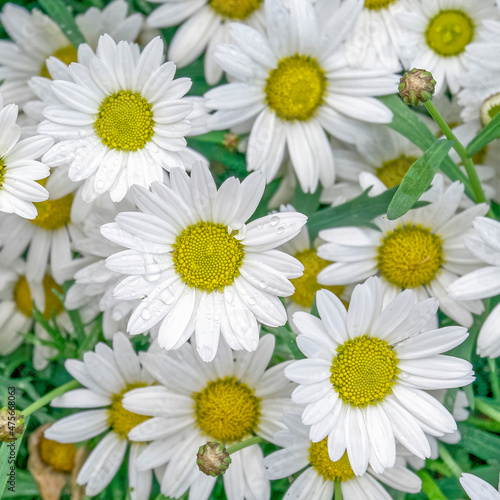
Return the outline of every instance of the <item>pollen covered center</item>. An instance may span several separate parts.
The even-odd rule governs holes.
[[[42,436],[38,445],[38,450],[41,460],[47,465],[51,466],[56,472],[71,472],[75,466],[76,446],[72,443],[60,443],[46,438]]]
[[[344,403],[358,407],[365,407],[371,404],[376,405],[392,392],[392,387],[396,381],[398,359],[391,347],[386,341],[375,338],[370,338],[366,335],[347,341],[337,348],[337,355],[332,361],[330,381]]]
[[[242,263],[244,254],[243,245],[232,235],[228,233],[228,228],[224,225],[211,222],[200,222],[186,228],[177,237],[173,247],[172,255],[176,271],[188,285],[209,292],[216,290],[221,291],[227,286],[231,285],[239,275],[239,269]]]
[[[122,90],[105,98],[102,102],[94,125],[96,132],[103,144],[110,148],[129,152],[141,149],[150,141],[154,134],[153,128],[155,124],[153,117],[152,105],[138,93],[126,90]]]
[[[402,155],[397,158],[383,162],[382,165],[375,170],[377,176],[383,183],[389,189],[400,184],[403,178],[411,166],[417,159],[416,157]]]
[[[447,57],[456,56],[464,52],[467,45],[473,40],[475,27],[471,18],[463,12],[459,10],[450,9],[441,11],[431,19],[425,32],[426,43],[434,52],[443,57]]]
[[[256,397],[253,390],[245,384],[239,381],[234,377],[226,377],[208,383],[203,390],[192,395],[195,403],[195,413],[197,426],[201,429],[203,433],[221,442],[235,442],[240,441],[252,433],[256,427],[260,416],[260,398]]]
[[[396,0],[365,0],[364,8],[372,10],[378,10],[386,8],[391,4],[395,3]]]
[[[383,239],[381,245],[378,249],[378,268],[381,275],[392,284],[404,288],[412,288],[429,284],[434,278],[443,262],[443,254],[441,238],[428,229],[412,225],[406,225],[388,233]]]
[[[233,20],[243,20],[252,14],[255,10],[259,8],[263,0],[209,0],[209,5],[216,13],[225,18]]]
[[[339,460],[334,462],[329,458],[327,442],[328,438],[324,438],[323,440],[317,443],[311,442],[309,449],[309,462],[319,475],[323,477],[324,480],[331,481],[346,481],[352,479],[355,475],[352,469],[346,451],[344,454]]]
[[[78,54],[77,49],[72,46],[67,46],[69,47],[64,47],[55,51],[52,55],[63,62],[64,64],[69,65],[73,62],[77,62],[78,58]],[[40,71],[40,76],[51,79],[51,76],[46,65],[45,61]]]
[[[328,286],[320,285],[317,281],[317,276],[319,272],[331,263],[319,257],[314,249],[308,249],[293,255],[304,265],[304,274],[298,278],[290,280],[295,288],[295,293],[289,298],[295,303],[303,307],[309,308],[312,307],[313,302],[316,292],[321,289],[326,289],[331,291],[336,295],[340,297],[344,290],[344,286]]]
[[[4,158],[0,156],[0,189],[3,185],[3,183],[5,179],[6,169],[6,167]]]
[[[500,92],[491,96],[484,101],[480,109],[480,115],[481,121],[483,126],[485,126],[497,115],[500,110]]]
[[[30,222],[41,228],[49,231],[60,229],[71,222],[71,209],[74,197],[72,193],[71,193],[61,198],[39,202],[35,202],[34,205],[37,209],[38,215],[32,220]]]
[[[303,121],[311,119],[318,108],[323,103],[326,92],[326,79],[325,72],[314,58],[297,54],[293,56],[284,58],[279,61],[278,67],[271,71],[265,85],[266,101],[272,110],[283,120],[299,120]]]
[[[151,418],[152,417],[137,414],[129,411],[123,408],[122,401],[124,394],[134,389],[146,386],[148,384],[142,383],[136,383],[132,384],[128,384],[119,394],[112,395],[112,403],[108,411],[108,425],[121,439],[126,440],[129,432],[135,427]]]
[[[61,286],[57,284],[51,276],[47,274],[44,276],[43,283],[43,287],[45,299],[45,304],[44,311],[42,312],[44,319],[50,319],[53,315],[57,316],[63,311],[64,307],[61,301],[52,291],[54,288],[59,294],[63,291]],[[18,310],[27,317],[31,318],[33,307],[31,293],[28,283],[25,276],[20,276],[14,287],[14,293],[13,291],[14,300]]]

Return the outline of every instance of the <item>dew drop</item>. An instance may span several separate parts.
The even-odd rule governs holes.
[[[280,222],[280,218],[276,216],[272,216],[270,220],[270,224],[271,226],[275,226]]]
[[[282,234],[285,230],[285,227],[283,226],[279,226],[276,231],[277,231],[278,234]]]
[[[151,313],[148,309],[144,309],[141,314],[141,317],[142,319],[147,321],[148,320],[151,318]]]
[[[267,288],[267,284],[266,282],[262,280],[262,281],[259,282],[259,287],[263,289]]]

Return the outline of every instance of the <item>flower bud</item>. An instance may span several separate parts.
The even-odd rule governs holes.
[[[435,90],[436,81],[433,78],[431,73],[423,69],[418,69],[414,68],[406,73],[400,78],[400,84],[398,87],[399,93],[404,102],[411,105],[420,105],[430,100]]]
[[[215,442],[208,442],[208,443],[200,447],[197,454],[197,463],[200,471],[209,476],[215,477],[225,473],[231,463],[231,459],[223,444]]]
[[[11,408],[3,407],[0,411],[0,442],[12,442],[17,440],[24,433],[24,418],[20,411]]]

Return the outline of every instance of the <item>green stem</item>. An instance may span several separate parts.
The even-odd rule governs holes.
[[[51,401],[56,397],[61,395],[71,390],[80,386],[80,382],[74,380],[54,389],[41,398],[37,401],[33,403],[25,409],[22,413],[25,418],[30,415],[47,404]]]
[[[341,481],[335,481],[334,486],[334,500],[342,500],[343,498],[342,491],[341,487],[342,483]]]
[[[449,468],[455,477],[459,478],[462,474],[462,469],[455,461],[451,455],[443,444],[443,443],[439,442],[438,447],[439,452],[439,456],[443,461]]]
[[[491,377],[491,386],[493,395],[495,400],[500,400],[500,380],[497,366],[496,359],[488,358],[488,365],[490,369]]]
[[[476,409],[496,422],[500,423],[500,412],[496,409],[491,406],[483,399],[479,398],[475,398],[475,403]]]
[[[260,443],[264,442],[266,441],[262,438],[258,436],[255,436],[249,439],[235,444],[227,448],[227,451],[229,455],[249,446]]]

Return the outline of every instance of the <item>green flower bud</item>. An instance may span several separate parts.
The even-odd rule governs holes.
[[[217,442],[209,442],[199,448],[197,455],[197,463],[200,471],[209,476],[215,477],[225,473],[231,463],[231,459],[224,445]]]
[[[399,93],[404,102],[411,105],[420,105],[430,100],[435,90],[436,81],[433,78],[431,73],[423,69],[414,68],[407,72],[401,77],[399,86],[398,87]]]
[[[24,418],[20,411],[11,408],[3,407],[0,411],[0,442],[12,442],[17,440],[24,433]]]

